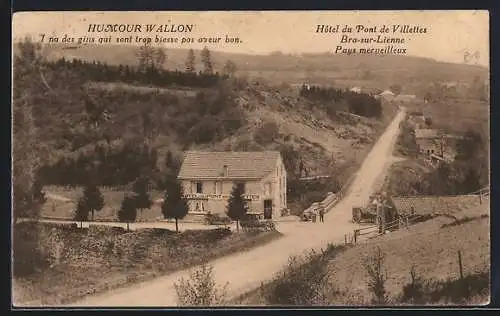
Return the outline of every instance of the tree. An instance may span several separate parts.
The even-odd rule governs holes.
[[[82,227],[82,222],[84,221],[88,221],[88,218],[90,210],[85,202],[85,200],[82,196],[77,202],[74,220],[79,221],[81,224],[80,226]]]
[[[153,56],[155,68],[159,70],[159,69],[163,69],[165,61],[166,61],[167,57],[167,56],[163,48],[156,48],[158,49],[154,50]]]
[[[174,182],[167,185],[167,189],[165,193],[164,200],[161,207],[164,218],[169,219],[175,219],[176,230],[178,233],[178,220],[184,218],[188,213],[189,208],[188,207],[187,201],[183,196],[183,190],[181,184],[178,182]]]
[[[102,194],[96,185],[89,185],[84,188],[83,197],[82,197],[84,201],[83,202],[87,208],[88,208],[92,215],[91,218],[92,222],[94,219],[94,212],[102,210],[102,209],[104,205],[104,199]]]
[[[394,84],[390,86],[390,90],[396,95],[399,95],[402,91],[402,89],[401,85],[397,84]]]
[[[230,198],[229,197],[227,208],[227,213],[228,217],[235,221],[236,221],[237,231],[239,231],[239,221],[244,220],[246,216],[247,212],[247,206],[246,201],[244,197],[244,189],[243,185],[238,185],[238,184],[233,187]]]
[[[195,56],[194,51],[193,49],[189,49],[185,64],[187,73],[195,73]]]
[[[471,167],[467,171],[463,180],[461,184],[461,193],[465,194],[469,194],[480,189],[480,176],[476,169]]]
[[[213,63],[211,58],[211,54],[208,48],[205,46],[201,52],[201,59],[204,65],[204,73],[209,75],[213,74]]]
[[[385,266],[385,256],[378,247],[377,252],[373,255],[365,260],[364,265],[369,277],[368,282],[368,287],[373,296],[372,302],[377,305],[383,305],[387,304],[388,300],[388,294],[386,289],[387,273]]]
[[[13,193],[13,217],[15,222],[20,217],[37,218],[41,205],[45,200],[36,184],[37,172],[43,164],[44,157],[41,144],[38,140],[39,134],[36,127],[33,107],[37,104],[36,99],[46,92],[46,88],[41,82],[41,67],[43,59],[40,53],[41,45],[34,43],[30,38],[26,38],[16,45],[17,49],[14,54],[13,83],[13,142],[12,151]]]
[[[457,142],[456,147],[457,155],[456,159],[461,160],[472,160],[480,154],[481,149],[483,145],[483,139],[481,134],[472,129],[468,129],[465,133],[463,138],[462,138]]]
[[[129,223],[135,221],[137,216],[137,206],[136,202],[135,197],[131,196],[125,196],[123,200],[122,201],[120,210],[118,212],[118,220],[121,222],[126,222],[127,224],[127,230],[129,230]]]
[[[223,68],[223,72],[225,75],[232,76],[236,73],[237,69],[237,68],[236,64],[232,61],[231,60],[227,60]]]
[[[425,124],[430,127],[431,125],[432,127],[432,118],[430,117],[425,117]]]
[[[148,178],[141,176],[134,182],[133,187],[133,191],[134,195],[131,198],[134,200],[136,208],[141,210],[146,209],[150,209],[152,205],[152,202],[148,193],[148,188],[149,182]]]
[[[155,64],[155,49],[149,44],[145,44],[140,47],[137,53],[138,61],[139,71],[143,72],[147,70],[149,68],[153,66],[154,68]]]
[[[271,143],[278,137],[279,133],[279,128],[275,121],[268,121],[263,124],[255,133],[254,138],[256,142],[262,145],[268,144]]]

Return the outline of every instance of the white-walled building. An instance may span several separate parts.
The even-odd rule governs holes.
[[[280,153],[276,151],[248,152],[221,152],[187,151],[178,176],[182,184],[185,196],[188,200],[190,213],[205,214],[209,212],[213,214],[221,214],[226,212],[226,206],[232,190],[235,185],[243,185],[249,209],[248,213],[261,215],[267,219],[278,217],[283,209],[286,209],[286,171]]]

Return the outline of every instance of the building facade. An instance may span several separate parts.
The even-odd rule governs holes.
[[[234,186],[238,185],[243,187],[249,214],[256,214],[268,219],[280,216],[282,211],[287,208],[286,199],[286,171],[280,153],[276,151],[250,152],[216,152],[190,151],[185,153],[185,157],[178,176],[182,184],[184,196],[188,199],[189,212],[193,214],[222,214],[226,213],[227,203]]]

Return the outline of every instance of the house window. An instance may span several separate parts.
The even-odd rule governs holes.
[[[196,182],[196,193],[202,193],[203,189],[202,191],[202,182]]]
[[[214,182],[214,194],[222,194],[222,182]]]

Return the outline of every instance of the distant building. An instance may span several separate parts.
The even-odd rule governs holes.
[[[439,131],[434,129],[416,129],[415,134],[416,142],[418,146],[421,153],[429,156],[432,154],[441,152],[439,141],[440,135]]]
[[[225,213],[228,199],[234,186],[239,185],[243,186],[249,209],[247,213],[260,215],[267,219],[278,217],[287,206],[286,201],[287,197],[286,192],[286,171],[280,153],[276,151],[250,152],[218,152],[188,151],[185,155],[178,177],[182,184],[184,191],[184,195],[188,200],[190,213],[206,214],[208,212],[215,214]]]
[[[416,100],[416,95],[402,94],[398,94],[400,95],[395,96],[393,100],[396,102],[403,102],[401,103],[410,102]]]
[[[351,92],[360,93],[362,92],[362,89],[359,87],[352,87],[350,90]]]
[[[392,101],[395,97],[395,95],[392,91],[388,90],[386,90],[379,94],[379,97],[383,99],[388,101]]]
[[[437,163],[441,161],[449,162],[453,160],[455,156],[455,151],[456,145],[458,140],[462,138],[461,136],[453,135],[437,130],[433,129],[415,129],[415,134],[416,142],[419,148],[420,153],[425,155],[429,157],[433,162]]]
[[[420,129],[425,127],[426,125],[426,118],[423,114],[419,113],[417,114],[409,114],[408,117],[408,122],[416,129]]]

